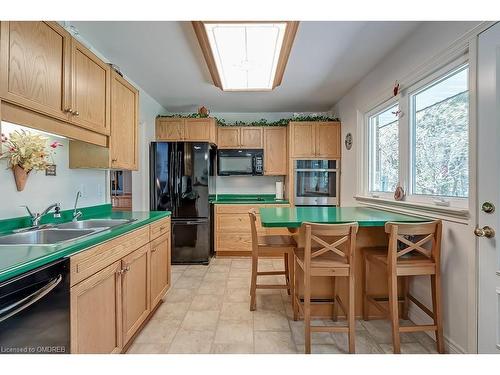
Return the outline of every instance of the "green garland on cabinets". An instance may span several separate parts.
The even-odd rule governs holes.
[[[341,120],[337,117],[321,116],[316,116],[306,115],[304,116],[298,116],[290,118],[286,118],[280,119],[276,121],[269,121],[265,119],[261,119],[257,121],[248,122],[242,121],[236,121],[229,124],[224,121],[226,120],[213,117],[216,121],[219,126],[224,126],[228,127],[237,126],[260,126],[264,127],[281,126],[287,126],[290,121],[300,122],[303,121],[329,121],[338,122]],[[192,114],[182,114],[162,115],[158,115],[157,118],[205,118],[209,117],[198,113],[194,113]]]

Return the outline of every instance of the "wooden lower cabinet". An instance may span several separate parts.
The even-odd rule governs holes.
[[[151,280],[150,292],[151,298],[151,305],[154,306],[158,304],[169,288],[171,284],[171,274],[169,266],[171,262],[171,255],[170,251],[171,247],[170,242],[170,233],[163,235],[151,242],[150,270]]]
[[[149,244],[138,249],[122,259],[122,298],[123,320],[123,338],[125,343],[130,340],[148,316],[151,310],[150,295],[150,246]]]
[[[118,261],[71,288],[71,353],[91,354],[100,353],[119,353],[122,348],[122,298],[121,261]]]
[[[215,205],[215,225],[214,242],[215,250],[218,256],[250,256],[252,245],[250,223],[248,212],[251,208],[257,211],[257,230],[259,235],[274,234],[289,234],[287,229],[279,228],[262,228],[260,221],[260,216],[258,213],[259,208],[279,206],[280,207],[288,207],[288,204],[256,204],[254,205],[230,204]]]
[[[137,332],[161,300],[171,285],[170,264],[170,217],[141,228],[79,253],[70,259],[71,269],[71,353],[120,353]],[[151,229],[156,227],[166,228],[160,232]],[[157,232],[163,234],[150,238],[150,234],[156,236]],[[147,244],[143,239],[146,234]],[[89,270],[96,270],[89,275]],[[139,238],[135,242],[132,238]]]

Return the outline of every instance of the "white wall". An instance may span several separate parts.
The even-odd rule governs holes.
[[[154,140],[155,128],[155,119],[157,115],[166,113],[165,107],[163,107],[145,92],[140,88],[139,117],[139,162],[138,171],[132,171],[132,210],[137,211],[149,211],[149,143]]]
[[[357,148],[362,146],[360,136],[357,132],[358,111],[362,111],[375,104],[375,100],[384,96],[389,97],[395,80],[400,80],[413,72],[420,66],[437,54],[444,50],[465,33],[478,24],[477,22],[434,22],[422,24],[410,37],[397,47],[335,105],[332,112],[340,117],[342,124],[342,138],[350,131],[353,135],[354,141],[352,149],[348,152],[343,145],[342,157],[343,167],[341,185],[342,190],[341,204],[345,206],[359,205],[353,197],[357,190],[357,174],[361,165],[357,157]],[[475,258],[475,240],[472,234],[472,227],[475,222],[475,212],[471,212],[471,219],[464,223],[445,221],[442,254],[444,318],[445,335],[452,350],[471,352],[475,351],[475,315],[471,304],[475,302],[475,273],[471,264]],[[418,279],[412,284],[412,292],[428,304],[430,300],[428,282]],[[421,323],[423,317],[411,309],[412,319]]]
[[[69,139],[49,136],[49,142],[58,141],[64,146],[58,148],[54,157],[54,161],[57,167],[57,176],[45,176],[45,172],[30,172],[25,189],[21,192],[17,191],[14,178],[11,170],[7,168],[7,159],[0,160],[0,196],[2,200],[0,207],[0,219],[23,216],[27,215],[26,210],[20,205],[28,205],[33,212],[40,212],[50,204],[57,202],[61,204],[63,210],[72,209],[77,191],[82,191],[83,195],[79,202],[79,207],[91,206],[106,203],[106,172],[102,170],[81,170],[69,169]],[[1,132],[7,135],[17,129],[24,129],[33,133],[40,133],[39,131],[4,122],[0,124]]]

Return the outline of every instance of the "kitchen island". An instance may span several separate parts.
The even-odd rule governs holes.
[[[304,233],[300,228],[303,222],[310,222],[324,224],[337,224],[353,222],[358,222],[359,226],[356,241],[356,249],[354,262],[356,283],[355,290],[356,317],[362,317],[362,298],[363,268],[361,249],[367,247],[378,247],[387,246],[388,238],[384,230],[385,223],[390,221],[411,223],[428,221],[431,219],[400,214],[366,207],[273,207],[271,208],[259,208],[261,223],[264,228],[288,228],[288,231],[294,235],[299,247],[304,244]],[[318,277],[313,281],[312,296],[313,300],[326,302],[331,301],[333,295],[331,278],[325,277]],[[370,270],[370,294],[381,295],[387,295],[387,276],[385,270],[377,266]],[[319,317],[332,316],[332,305],[328,303],[312,305],[312,314]],[[339,294],[343,300],[347,302],[347,287],[346,278],[338,278]],[[369,316],[373,318],[379,318],[383,316],[381,312],[369,306]],[[296,277],[302,278],[302,273],[300,269],[296,272]],[[299,293],[302,293],[302,282],[299,282]]]

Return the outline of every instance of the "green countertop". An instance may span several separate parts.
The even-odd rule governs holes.
[[[300,227],[303,222],[326,223],[334,224],[337,223],[358,222],[360,227],[384,226],[386,222],[390,221],[403,222],[422,222],[431,220],[407,215],[399,214],[371,208],[358,207],[273,207],[271,208],[259,208],[261,222],[263,227],[282,227],[295,228]]]
[[[287,200],[276,200],[275,195],[273,194],[218,194],[210,197],[210,202],[214,204],[287,204],[290,202]]]
[[[21,274],[64,257],[70,256],[80,251],[106,241],[165,217],[170,216],[170,211],[132,212],[111,212],[111,205],[103,205],[90,208],[84,208],[80,209],[83,213],[82,220],[91,219],[134,219],[133,222],[113,228],[75,240],[62,243],[55,245],[0,245],[0,282]],[[14,229],[23,227],[26,222],[27,218],[14,218],[16,219],[0,220],[0,232],[6,233]],[[63,218],[67,218],[68,211],[63,211]],[[49,213],[48,217],[53,217]]]

